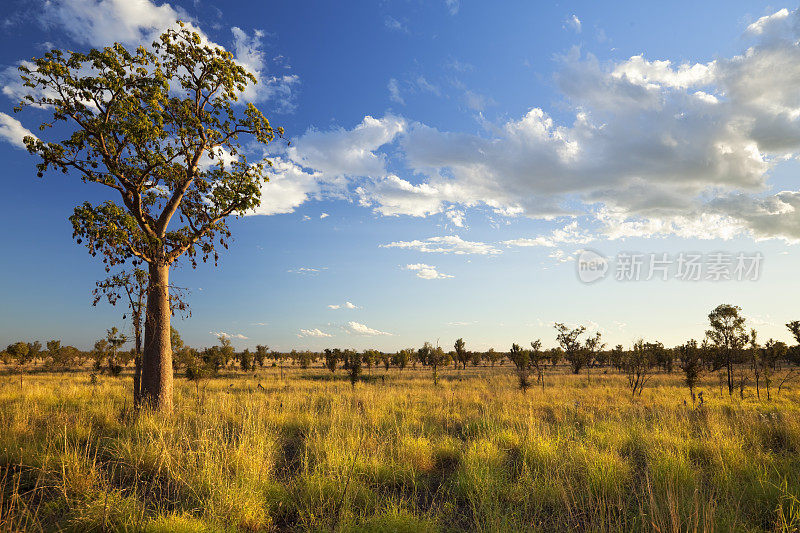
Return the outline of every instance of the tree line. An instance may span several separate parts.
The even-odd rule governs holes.
[[[795,340],[793,347],[771,338],[761,345],[755,329],[747,329],[739,306],[724,304],[715,308],[708,316],[709,326],[704,338],[699,341],[692,339],[670,349],[658,341],[637,340],[628,349],[619,344],[610,349],[602,340],[602,332],[588,333],[586,327],[554,323],[556,347],[543,350],[540,338],[523,345],[514,342],[507,352],[491,348],[485,351],[468,350],[463,338],[457,339],[450,350],[426,341],[421,348],[407,348],[392,352],[330,348],[321,351],[293,350],[286,352],[271,350],[265,345],[257,345],[255,350],[235,350],[229,338],[221,336],[218,344],[201,350],[185,345],[178,332],[172,327],[170,338],[174,371],[183,371],[186,378],[193,381],[214,378],[224,371],[238,370],[248,372],[269,366],[283,370],[287,365],[300,368],[323,367],[333,375],[338,371],[345,372],[353,385],[374,371],[422,367],[431,372],[433,384],[438,386],[441,370],[445,368],[490,367],[508,365],[515,374],[520,390],[526,391],[535,384],[545,389],[547,375],[560,365],[577,375],[584,373],[589,383],[593,372],[615,370],[625,376],[632,396],[639,396],[656,373],[682,372],[692,400],[697,401],[696,387],[704,374],[718,374],[720,385],[731,395],[737,393],[743,397],[748,386],[754,388],[758,398],[770,399],[776,386],[778,391],[800,374],[800,320],[785,324]],[[137,358],[138,342],[131,351],[121,350],[129,339],[116,328],[112,328],[86,352],[71,346],[62,346],[60,340],[49,340],[44,347],[39,341],[13,343],[0,353],[0,360],[7,365],[16,365],[21,370],[68,370],[83,367],[89,362],[95,371],[117,376]]]

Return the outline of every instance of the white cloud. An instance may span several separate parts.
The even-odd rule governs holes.
[[[580,228],[577,221],[574,221],[562,228],[553,230],[549,236],[538,236],[534,238],[521,238],[504,241],[501,243],[508,246],[527,247],[535,247],[539,246],[548,247],[555,247],[561,244],[587,244],[596,238]]]
[[[762,35],[771,27],[784,23],[790,16],[789,9],[783,8],[778,11],[770,15],[760,17],[757,21],[749,25],[746,30],[749,33],[755,35]]]
[[[257,215],[269,215],[287,213],[292,213],[299,206],[311,198],[316,197],[320,194],[322,177],[320,172],[306,172],[299,166],[281,157],[273,157],[272,162],[272,168],[268,170],[269,180],[261,185],[261,204],[248,214]]]
[[[435,266],[433,266],[421,263],[409,264],[404,267],[407,270],[415,271],[417,276],[417,277],[428,280],[437,279],[453,278],[453,276],[438,272]]]
[[[393,248],[412,249],[428,253],[450,253],[458,255],[472,254],[483,255],[495,255],[503,252],[499,249],[487,243],[464,240],[457,235],[447,235],[449,236],[433,237],[424,240],[402,241],[397,241],[386,244],[380,245],[380,247],[387,248]]]
[[[269,101],[277,107],[276,111],[288,113],[296,110],[295,95],[295,88],[300,82],[300,78],[293,74],[269,75],[262,44],[264,34],[263,30],[254,30],[250,36],[243,30],[235,26],[231,28],[233,36],[233,53],[236,61],[256,77],[257,83],[248,85],[242,96],[245,101],[260,102]]]
[[[579,18],[575,14],[571,14],[564,22],[565,26],[576,32],[576,33],[580,33],[582,29],[582,24]]]
[[[330,180],[347,176],[363,176],[378,177],[386,175],[384,155],[375,152],[381,147],[393,141],[405,128],[405,120],[392,115],[387,115],[379,119],[368,116],[352,130],[336,129],[325,132],[311,129],[294,141],[293,145],[287,149],[287,155],[295,164],[312,169],[322,174],[325,179]]]
[[[21,122],[10,116],[4,113],[0,112],[0,137],[17,148],[26,149],[22,139],[26,136],[31,136],[35,138],[36,136],[22,125]]]
[[[389,29],[394,31],[398,31],[404,33],[408,33],[408,29],[405,25],[395,18],[389,15],[384,18],[384,23],[385,27]]]
[[[247,340],[249,338],[239,333],[229,333],[221,331],[217,332],[211,331],[210,334],[218,338],[223,338],[243,340]]]
[[[460,8],[460,0],[445,0],[445,4],[448,10],[451,15],[456,15],[458,12]]]
[[[366,336],[390,336],[393,334],[377,330],[360,323],[352,321],[350,321],[345,328],[345,330],[352,334]]]
[[[390,100],[401,105],[406,105],[401,93],[399,85],[398,80],[394,78],[390,78],[387,87],[390,96]]]
[[[312,329],[300,329],[297,335],[299,337],[312,337],[323,338],[332,337],[332,335],[321,330],[317,328]]]
[[[39,21],[47,27],[55,26],[64,30],[72,40],[80,44],[96,47],[107,46],[114,42],[119,42],[127,46],[150,45],[167,29],[174,26],[177,20],[183,20],[190,29],[199,33],[203,41],[212,46],[220,46],[210,40],[204,32],[196,25],[196,21],[182,9],[165,2],[158,5],[150,0],[47,0],[44,5]],[[295,109],[294,92],[301,79],[293,74],[270,75],[262,48],[264,31],[256,29],[249,34],[235,25],[231,30],[233,39],[231,50],[236,61],[247,69],[256,77],[257,83],[248,85],[244,90],[242,102],[270,102],[278,112],[291,112]],[[12,82],[14,77],[5,72],[3,78],[12,80],[5,82],[4,92],[11,92],[18,98],[28,90]]]
[[[356,309],[359,307],[354,304],[348,301],[347,301],[343,304],[330,304],[329,303],[328,308],[335,310],[342,309]]]
[[[168,2],[158,5],[148,0],[59,0],[45,2],[41,17],[42,22],[49,26],[56,25],[64,29],[73,40],[79,43],[97,47],[106,46],[114,42],[120,42],[127,45],[149,44],[161,33],[178,20],[189,20],[188,15],[180,9],[173,8]]]
[[[315,275],[322,271],[327,269],[327,267],[318,268],[308,267],[299,267],[299,268],[287,270],[287,272],[291,273],[302,274]]]

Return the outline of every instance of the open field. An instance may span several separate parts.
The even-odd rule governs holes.
[[[705,405],[693,408],[679,374],[655,376],[640,398],[631,401],[624,377],[611,372],[594,376],[548,375],[547,387],[520,392],[509,366],[443,371],[437,388],[426,369],[375,371],[353,389],[340,372],[334,378],[324,369],[290,369],[282,381],[276,368],[193,383],[176,380],[175,413],[170,420],[146,412],[135,418],[130,409],[131,378],[99,376],[94,384],[87,373],[0,376],[0,530],[255,531],[454,531],[592,530],[725,531],[796,530],[800,523],[800,390],[793,386],[768,402],[752,397],[730,399],[714,375],[702,383]]]

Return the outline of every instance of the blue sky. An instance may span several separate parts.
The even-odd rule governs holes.
[[[601,329],[610,345],[642,337],[672,344],[703,335],[706,314],[720,302],[739,304],[762,336],[789,340],[783,324],[799,317],[795,276],[800,235],[797,156],[800,152],[800,49],[796,6],[748,2],[596,3],[430,1],[294,2],[177,2],[72,0],[33,2],[9,1],[0,6],[0,156],[6,188],[0,199],[3,253],[0,257],[0,345],[21,339],[60,338],[66,343],[87,347],[113,325],[129,329],[120,309],[91,305],[91,290],[104,268],[72,240],[68,217],[77,203],[112,198],[107,192],[70,176],[35,177],[34,159],[18,146],[23,133],[35,130],[44,115],[38,111],[12,112],[20,94],[16,66],[50,47],[85,49],[120,41],[130,46],[149,42],[177,18],[190,22],[210,40],[231,50],[261,81],[247,96],[293,139],[292,147],[277,143],[267,154],[276,164],[257,213],[232,222],[235,239],[217,267],[178,265],[172,281],[191,290],[192,318],[174,323],[188,343],[200,347],[213,344],[219,331],[230,334],[238,348],[266,344],[276,349],[342,347],[393,349],[434,341],[449,347],[460,336],[475,350],[541,339],[547,347],[554,343],[553,320]],[[575,253],[589,247],[613,260],[621,251],[637,254],[726,253],[763,255],[758,281],[617,280],[612,265],[606,278],[588,285],[577,278]]]

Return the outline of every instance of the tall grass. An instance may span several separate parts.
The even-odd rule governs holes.
[[[456,531],[590,530],[595,531],[795,531],[800,525],[800,392],[790,389],[768,403],[720,394],[713,377],[702,384],[706,404],[693,408],[678,375],[658,375],[639,399],[631,400],[622,376],[596,375],[588,386],[585,378],[561,374],[549,376],[547,388],[520,393],[509,368],[480,368],[463,371],[444,370],[436,388],[426,370],[393,371],[353,389],[342,375],[332,380],[325,369],[291,370],[283,381],[273,369],[205,381],[198,387],[181,379],[176,383],[176,413],[169,420],[148,412],[135,416],[130,409],[130,378],[100,377],[96,385],[85,375],[0,376],[0,530],[135,531]]]

